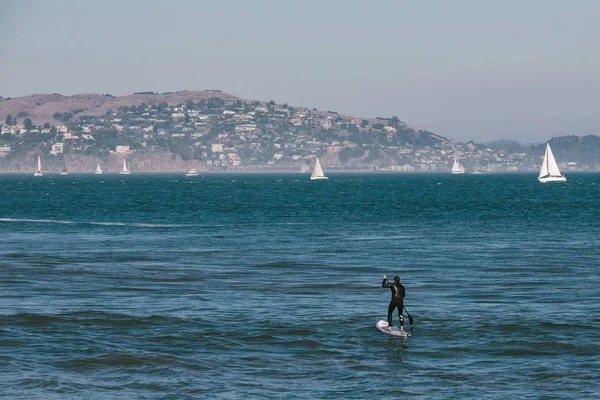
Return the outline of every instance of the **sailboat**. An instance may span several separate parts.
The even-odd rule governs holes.
[[[34,176],[42,176],[41,164],[41,160],[39,155],[38,154],[37,163],[37,170],[35,171]]]
[[[471,173],[476,174],[489,174],[491,171],[490,167],[490,163],[488,160],[487,170],[485,171],[475,170]]]
[[[128,170],[126,163],[126,160],[124,158],[123,163],[123,168],[120,172],[119,170],[119,174],[128,174],[132,173]]]
[[[68,173],[66,166],[63,166],[63,167],[60,173],[62,175],[67,175]]]
[[[458,158],[456,158],[455,157],[454,162],[452,169],[452,174],[464,174],[465,172],[463,167]]]
[[[187,171],[185,176],[188,177],[198,176],[201,173],[196,169],[193,168]]]
[[[316,158],[316,162],[312,173],[310,179],[313,180],[323,180],[328,179],[324,174],[318,158]]]
[[[95,171],[95,174],[101,174],[103,173],[101,168],[100,163],[98,163]]]
[[[548,142],[546,148],[538,179],[541,183],[551,182],[566,182],[566,178],[561,174],[552,152]]]

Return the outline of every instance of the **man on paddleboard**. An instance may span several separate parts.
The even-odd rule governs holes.
[[[387,330],[391,332],[392,326],[392,316],[393,312],[396,307],[398,308],[399,319],[400,323],[400,332],[403,333],[403,324],[404,320],[403,315],[403,300],[405,296],[405,290],[404,285],[400,284],[400,280],[399,276],[394,276],[394,283],[389,283],[385,274],[383,277],[382,288],[391,288],[392,296],[388,309],[388,326]]]

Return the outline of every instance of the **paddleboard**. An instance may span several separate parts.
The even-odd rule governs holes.
[[[401,333],[399,329],[399,326],[392,326],[391,332],[387,330],[388,326],[388,322],[384,320],[379,320],[376,325],[377,328],[381,331],[388,334],[396,336],[405,337],[410,337],[411,335],[410,333],[405,330]]]

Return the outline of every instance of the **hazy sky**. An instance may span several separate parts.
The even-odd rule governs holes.
[[[14,97],[38,93],[108,93],[119,96],[139,91],[164,91],[216,89],[250,100],[268,100],[363,117],[397,116],[405,122],[457,140],[485,141],[503,138],[539,143],[554,136],[600,134],[600,1],[592,0],[429,0],[159,0],[132,1],[122,0],[0,0],[0,95]]]

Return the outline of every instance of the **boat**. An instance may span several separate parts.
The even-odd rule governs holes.
[[[98,163],[95,171],[95,174],[102,174],[103,172],[101,168],[100,163]]]
[[[66,166],[63,166],[63,167],[60,173],[62,175],[67,175],[68,173]]]
[[[129,171],[126,164],[126,160],[124,158],[123,163],[123,167],[121,171],[119,171],[119,174],[131,174],[130,169]]]
[[[487,168],[488,169],[483,171],[479,170],[478,169],[473,171],[472,174],[489,174],[491,172],[490,163],[489,161],[488,163]]]
[[[541,183],[554,182],[566,182],[566,177],[561,174],[557,164],[550,147],[548,142],[547,144],[538,179]]]
[[[195,169],[191,169],[186,173],[186,177],[198,176],[201,173],[197,170]]]
[[[38,154],[37,163],[37,168],[34,174],[34,176],[42,176],[41,164],[41,160],[39,155]]]
[[[312,180],[323,180],[328,179],[324,174],[318,158],[316,158],[316,160],[314,168],[310,178]]]
[[[455,157],[454,162],[452,169],[452,174],[464,174],[465,172],[463,167],[459,159]]]

